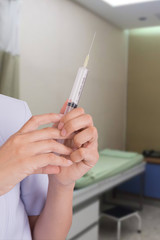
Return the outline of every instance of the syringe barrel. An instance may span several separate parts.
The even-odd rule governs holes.
[[[70,95],[68,103],[65,110],[64,114],[66,114],[78,106],[79,101],[85,84],[88,73],[88,69],[84,67],[80,67],[82,68],[79,68],[74,84]],[[59,143],[63,144],[64,142],[64,140],[58,140]]]
[[[82,91],[84,87],[85,82],[88,74],[88,69],[84,67],[80,67],[82,68],[79,68],[74,84],[69,98],[69,103],[75,103],[73,104],[78,105]]]
[[[77,78],[77,90],[75,95],[74,96],[72,101],[77,105],[78,105],[83,89],[85,84],[88,73],[88,69],[84,67],[81,67],[78,72],[77,76],[76,80]]]

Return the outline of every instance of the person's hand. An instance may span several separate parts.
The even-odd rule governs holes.
[[[98,150],[98,145],[97,140],[98,138],[97,129],[94,127],[92,117],[89,115],[85,114],[83,108],[77,108],[68,113],[62,117],[59,124],[58,123],[58,128],[61,132],[61,136],[65,138],[71,138],[68,143],[67,139],[67,146],[72,147],[73,151],[70,155],[71,162],[72,160],[74,164],[66,168],[61,167],[61,171],[58,175],[50,176],[49,179],[63,186],[68,186],[74,184],[76,180],[80,178],[92,168],[97,162],[99,157]],[[64,111],[64,106],[63,109]]]
[[[8,192],[18,183],[26,177],[32,174],[42,173],[47,174],[57,174],[61,171],[59,166],[68,167],[73,163],[64,157],[71,154],[72,150],[68,147],[61,144],[56,141],[58,139],[63,139],[59,129],[51,127],[38,130],[37,129],[40,125],[59,122],[62,116],[61,114],[46,114],[32,117],[18,132],[10,137],[0,148],[0,196]]]

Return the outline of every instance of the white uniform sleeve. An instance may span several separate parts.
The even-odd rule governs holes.
[[[38,175],[33,175],[28,177],[21,182],[21,198],[24,204],[28,216],[33,216],[40,215],[41,212],[44,206],[46,199],[48,187],[48,175],[36,174]],[[23,104],[25,104],[26,114],[26,123],[31,116],[31,113],[26,103]]]

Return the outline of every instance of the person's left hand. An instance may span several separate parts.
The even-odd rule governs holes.
[[[58,126],[58,129],[61,130],[61,135],[66,138],[71,138],[71,140],[67,140],[67,143],[65,143],[74,149],[73,153],[70,155],[70,159],[74,164],[66,168],[61,167],[61,172],[57,175],[52,176],[57,183],[64,186],[68,186],[73,184],[93,167],[97,162],[99,158],[98,149],[98,145],[97,141],[98,137],[97,129],[94,127],[92,117],[84,112],[83,108],[77,108],[66,114],[61,120]]]

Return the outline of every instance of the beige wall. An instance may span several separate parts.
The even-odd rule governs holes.
[[[130,32],[129,43],[129,72],[128,95],[128,105],[127,138],[127,149],[136,151],[141,152],[145,149],[160,149],[160,28],[155,28],[136,30]]]
[[[21,35],[21,75],[20,94],[21,98],[27,101],[31,109],[33,114],[52,112],[58,112],[64,101],[68,98],[78,67],[83,63],[85,56],[88,51],[91,40],[95,31],[97,32],[97,36],[91,56],[89,67],[90,71],[80,105],[84,107],[88,113],[93,115],[94,121],[99,133],[99,147],[103,148],[107,147],[112,148],[123,149],[125,144],[126,98],[126,89],[127,81],[126,77],[127,59],[127,36],[123,31],[116,28],[100,18],[71,1],[63,0],[25,0],[23,4],[22,14]]]

